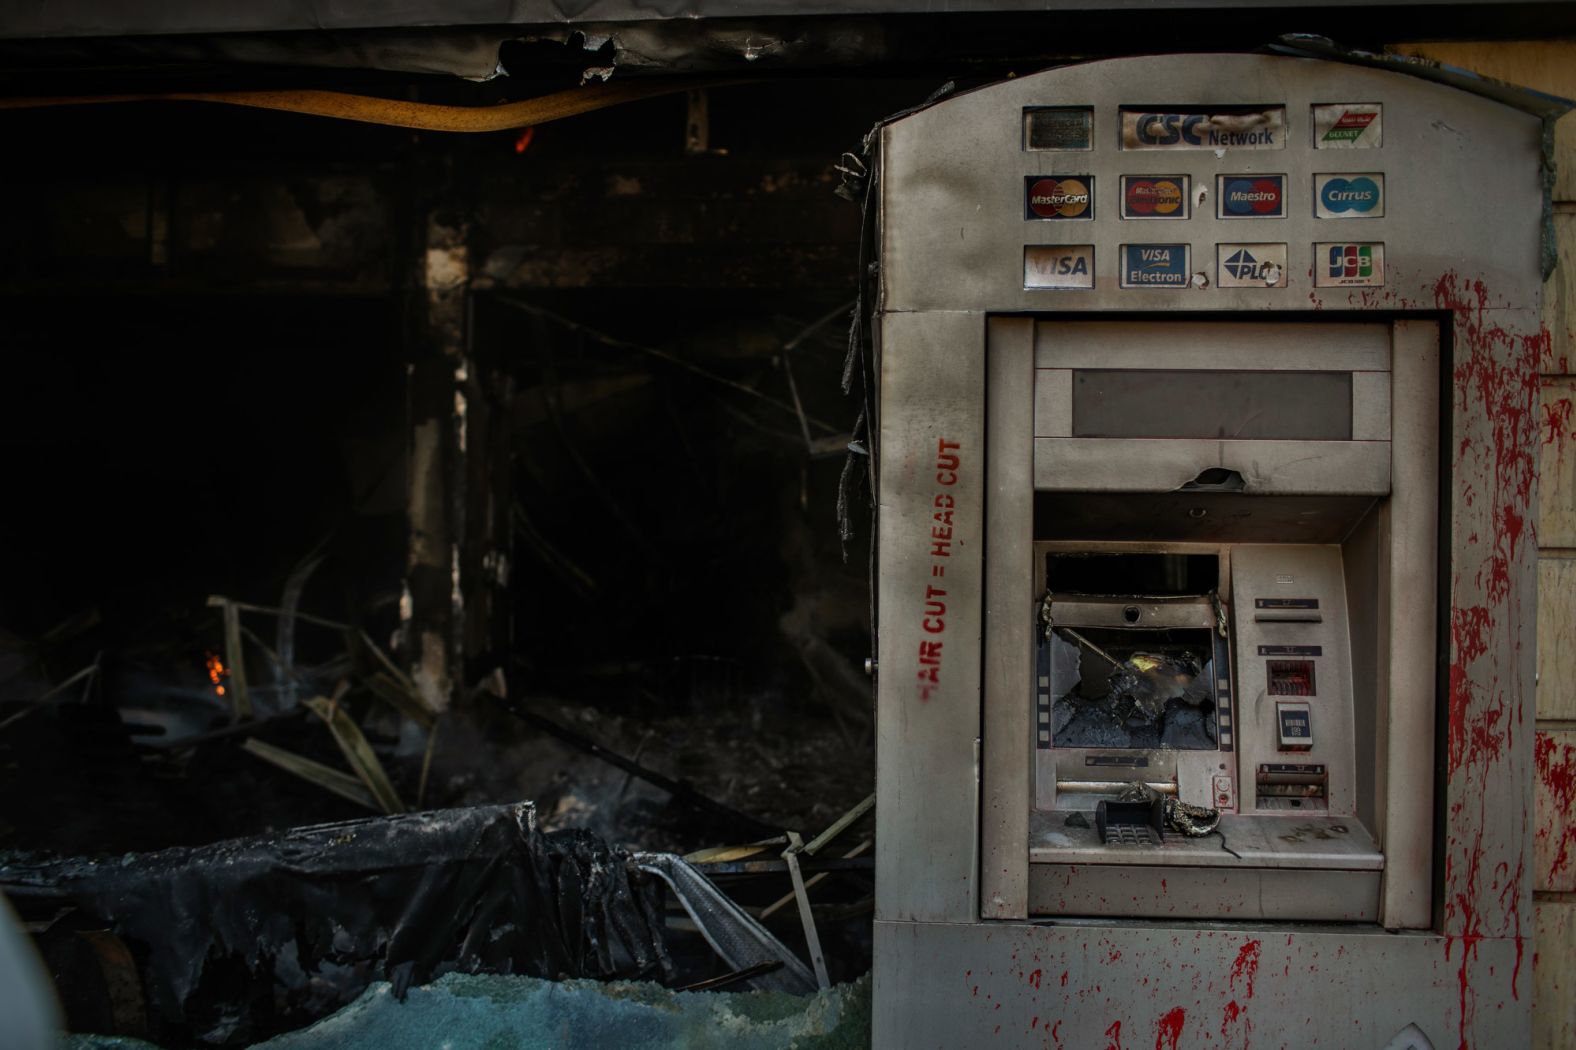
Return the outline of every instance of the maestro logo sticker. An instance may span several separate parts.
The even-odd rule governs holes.
[[[1093,219],[1093,176],[1081,175],[1077,176],[1031,176],[1026,179],[1026,219]]]
[[[1218,218],[1279,218],[1285,216],[1285,189],[1286,177],[1282,175],[1254,175],[1250,176],[1222,176],[1218,178],[1217,195],[1219,203]]]
[[[1367,174],[1324,174],[1315,176],[1316,215],[1321,218],[1349,218],[1382,217],[1384,213],[1384,178],[1382,174],[1371,173]]]
[[[1184,219],[1189,217],[1189,177],[1185,175],[1165,175],[1161,176],[1122,176],[1122,218],[1175,218]]]

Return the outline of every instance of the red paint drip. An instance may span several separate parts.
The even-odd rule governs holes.
[[[1042,970],[1036,969],[1027,978],[1029,984],[1036,989],[1040,988],[1041,984]]]
[[[1106,1050],[1122,1050],[1121,1043],[1121,1021],[1115,1021],[1106,1029],[1105,1033],[1109,1040]]]
[[[1060,978],[1060,983],[1062,987],[1067,987],[1069,972],[1065,970],[1064,971]]]
[[[1261,942],[1255,939],[1247,941],[1239,951],[1230,971],[1229,983],[1232,991],[1236,991],[1237,983],[1240,978],[1245,984],[1245,999],[1252,999],[1254,992],[1254,982],[1261,955]]]
[[[1552,843],[1553,857],[1548,868],[1542,875],[1552,888],[1556,878],[1566,871],[1572,860],[1572,846],[1576,844],[1576,783],[1576,746],[1558,744],[1551,733],[1537,733],[1535,737],[1534,758],[1537,782],[1541,787],[1540,800],[1547,800],[1546,807],[1541,805],[1535,836],[1538,841]]]
[[[1158,1020],[1155,1050],[1177,1050],[1178,1044],[1185,1020],[1185,1013],[1182,1008],[1178,1007],[1169,1011]]]
[[[1475,1032],[1476,991],[1470,969],[1478,957],[1477,946],[1485,937],[1511,934],[1517,951],[1510,992],[1517,999],[1524,940],[1522,935],[1523,861],[1503,862],[1486,871],[1483,840],[1486,785],[1513,772],[1503,767],[1513,751],[1512,734],[1523,718],[1521,682],[1513,654],[1509,668],[1501,666],[1502,652],[1492,649],[1502,610],[1519,618],[1521,603],[1508,603],[1518,562],[1527,560],[1537,544],[1530,511],[1539,442],[1563,444],[1571,413],[1557,405],[1541,410],[1539,364],[1552,344],[1546,331],[1523,337],[1494,324],[1486,286],[1447,273],[1434,285],[1435,305],[1453,313],[1456,354],[1453,373],[1455,410],[1469,421],[1455,451],[1455,472],[1460,481],[1457,528],[1472,535],[1467,545],[1482,552],[1478,569],[1458,563],[1451,596],[1451,642],[1446,759],[1450,788],[1451,837],[1446,850],[1446,956],[1449,961],[1459,941],[1458,1002],[1461,1047],[1467,1047]],[[1484,598],[1462,605],[1460,591],[1469,579]],[[1485,921],[1485,903],[1496,900],[1500,914]],[[1465,811],[1474,798],[1479,803],[1475,821]],[[1488,667],[1471,666],[1487,657]],[[1480,536],[1485,524],[1493,535]]]

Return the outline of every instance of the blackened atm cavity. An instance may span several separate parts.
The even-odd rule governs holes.
[[[1053,627],[1041,646],[1048,645],[1052,712],[1051,734],[1054,747],[1146,749],[1161,747],[1189,750],[1209,750],[1218,746],[1213,686],[1213,643],[1209,631],[1186,629],[1142,631],[1063,627]]]

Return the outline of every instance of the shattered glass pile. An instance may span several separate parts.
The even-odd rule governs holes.
[[[1057,747],[1213,749],[1218,744],[1212,681],[1213,646],[1207,630],[1127,631],[1054,627],[1049,636],[1052,703],[1052,738]]]
[[[257,1044],[256,1050],[571,1050],[617,1047],[627,1050],[722,1050],[852,1050],[869,1046],[870,988],[868,977],[806,997],[774,992],[673,992],[651,983],[601,983],[589,980],[549,981],[523,977],[450,973],[429,985],[412,989],[402,1004],[388,983],[376,983],[350,1005],[310,1027]],[[76,1035],[67,1041],[68,1050],[150,1050],[150,1044],[126,1038]]]

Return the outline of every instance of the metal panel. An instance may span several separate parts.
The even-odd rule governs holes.
[[[1539,891],[1576,893],[1576,730],[1545,731],[1540,729],[1535,733],[1534,754],[1535,783],[1534,840],[1534,888]]]
[[[1546,555],[1540,558],[1538,571],[1537,662],[1536,712],[1539,719],[1576,720],[1576,557]]]
[[[1352,439],[1357,440],[1389,440],[1391,436],[1391,376],[1386,372],[1359,372],[1352,375]]]
[[[962,921],[976,918],[978,823],[975,747],[980,731],[984,460],[984,316],[973,313],[887,314],[882,319],[879,521],[879,607],[881,611],[877,725],[877,915],[883,918]]]
[[[1059,320],[1037,324],[1035,360],[1036,368],[1203,368],[1214,369],[1388,371],[1390,367],[1390,333],[1383,323],[1303,322],[1187,322],[1188,339],[1178,339],[1175,325],[1152,321]]]
[[[1385,864],[1372,838],[1361,824],[1348,818],[1313,812],[1247,816],[1223,814],[1218,834],[1194,838],[1168,833],[1162,846],[1114,847],[1101,844],[1094,829],[1069,825],[1066,812],[1036,812],[1032,818],[1031,861],[1037,865],[1048,862],[1104,866],[1151,867],[1181,865],[1227,869],[1290,868],[1379,871]],[[1277,917],[1289,919],[1313,918],[1298,914],[1295,907]]]
[[[1381,800],[1383,849],[1386,855],[1382,922],[1389,927],[1426,927],[1432,924],[1433,802],[1436,693],[1437,583],[1439,331],[1433,321],[1398,321],[1394,336],[1392,444],[1394,455],[1391,498],[1381,507],[1379,682],[1386,709],[1378,721],[1376,788]]]
[[[1538,542],[1546,547],[1576,548],[1576,411],[1576,377],[1550,377],[1542,380],[1540,405],[1542,432],[1539,466],[1541,498],[1537,534]]]
[[[1568,900],[1539,901],[1535,907],[1536,928],[1533,958],[1533,1050],[1567,1050],[1576,1044],[1576,902]]]
[[[1540,362],[1540,372],[1563,374],[1576,372],[1576,213],[1568,204],[1557,208],[1552,218],[1558,262],[1544,296],[1543,327],[1549,337]],[[1571,178],[1571,168],[1576,166],[1576,121],[1562,120],[1557,126],[1571,135],[1571,147],[1566,153],[1568,159],[1559,171],[1563,179]]]
[[[1072,433],[1072,369],[1038,369],[1031,374],[1034,390],[1034,410],[1033,435],[1045,437],[1070,437]]]
[[[986,511],[990,520],[986,556],[986,580],[981,889],[981,914],[988,918],[1023,918],[1027,913],[1028,821],[1033,740],[1031,716],[1033,607],[1036,583],[1032,552],[1032,440],[1034,407],[1033,322],[1026,318],[992,318],[987,341],[986,417],[989,423],[986,445]]]
[[[885,128],[884,195],[914,219],[888,226],[884,278],[886,309],[1251,311],[1439,307],[1441,273],[1461,267],[1509,306],[1536,305],[1540,128],[1538,119],[1451,88],[1382,71],[1305,60],[1253,55],[1203,55],[1167,59],[1163,76],[1154,57],[1133,57],[1066,67],[957,96]],[[1119,289],[1118,249],[1140,225],[1147,238],[1190,242],[1198,269],[1211,269],[1216,243],[1243,241],[1252,220],[1215,219],[1212,200],[1179,223],[1030,222],[1023,219],[1025,178],[1074,172],[1096,178],[1096,217],[1116,214],[1114,194],[1122,174],[1189,174],[1195,188],[1214,187],[1215,175],[1260,170],[1269,155],[1293,194],[1286,218],[1273,220],[1275,241],[1291,245],[1289,288],[1259,288]],[[1381,102],[1384,106],[1385,138],[1380,166],[1388,170],[1386,217],[1358,223],[1315,219],[1309,197],[1315,172],[1340,170],[1329,151],[1306,149],[1311,106],[1335,99]],[[1220,105],[1285,104],[1291,145],[1277,152],[1191,150],[1138,153],[1116,149],[1119,105],[1147,101]],[[1388,269],[1383,288],[1314,288],[1312,243],[1358,237],[1383,244]],[[1095,151],[1062,154],[1021,149],[1021,107],[1051,104],[1094,106]],[[1085,291],[1026,290],[1023,285],[1024,244],[1093,243],[1097,286]],[[1470,220],[1459,213],[1462,196],[1484,185],[1502,188],[1481,198]],[[1186,232],[1162,237],[1153,228],[1173,225]]]
[[[1224,441],[1193,439],[1041,438],[1035,439],[1035,488],[1045,490],[1170,492],[1194,480],[1201,471],[1221,466],[1241,473],[1251,494],[1329,494],[1385,495],[1391,486],[1389,442],[1285,441]]]
[[[1179,919],[1274,920],[1294,916],[1306,921],[1371,922],[1378,917],[1380,877],[1378,871],[1309,871],[1269,868],[1227,871],[1216,868],[1180,867],[1124,867],[1112,865],[1033,864],[1029,875],[1029,910],[1034,915]]]
[[[1039,924],[875,924],[873,1044],[878,1050],[972,1048],[991,1045],[1064,1047],[1329,1046],[1379,1048],[1414,1024],[1433,1047],[1523,1048],[1531,1037],[1525,990],[1519,1004],[1509,993],[1508,975],[1517,970],[1522,948],[1505,939],[1473,943],[1474,967],[1506,974],[1508,979],[1463,990],[1458,973],[1463,946],[1428,934],[1388,933],[1355,924],[1330,927],[1199,923],[1105,922]]]

